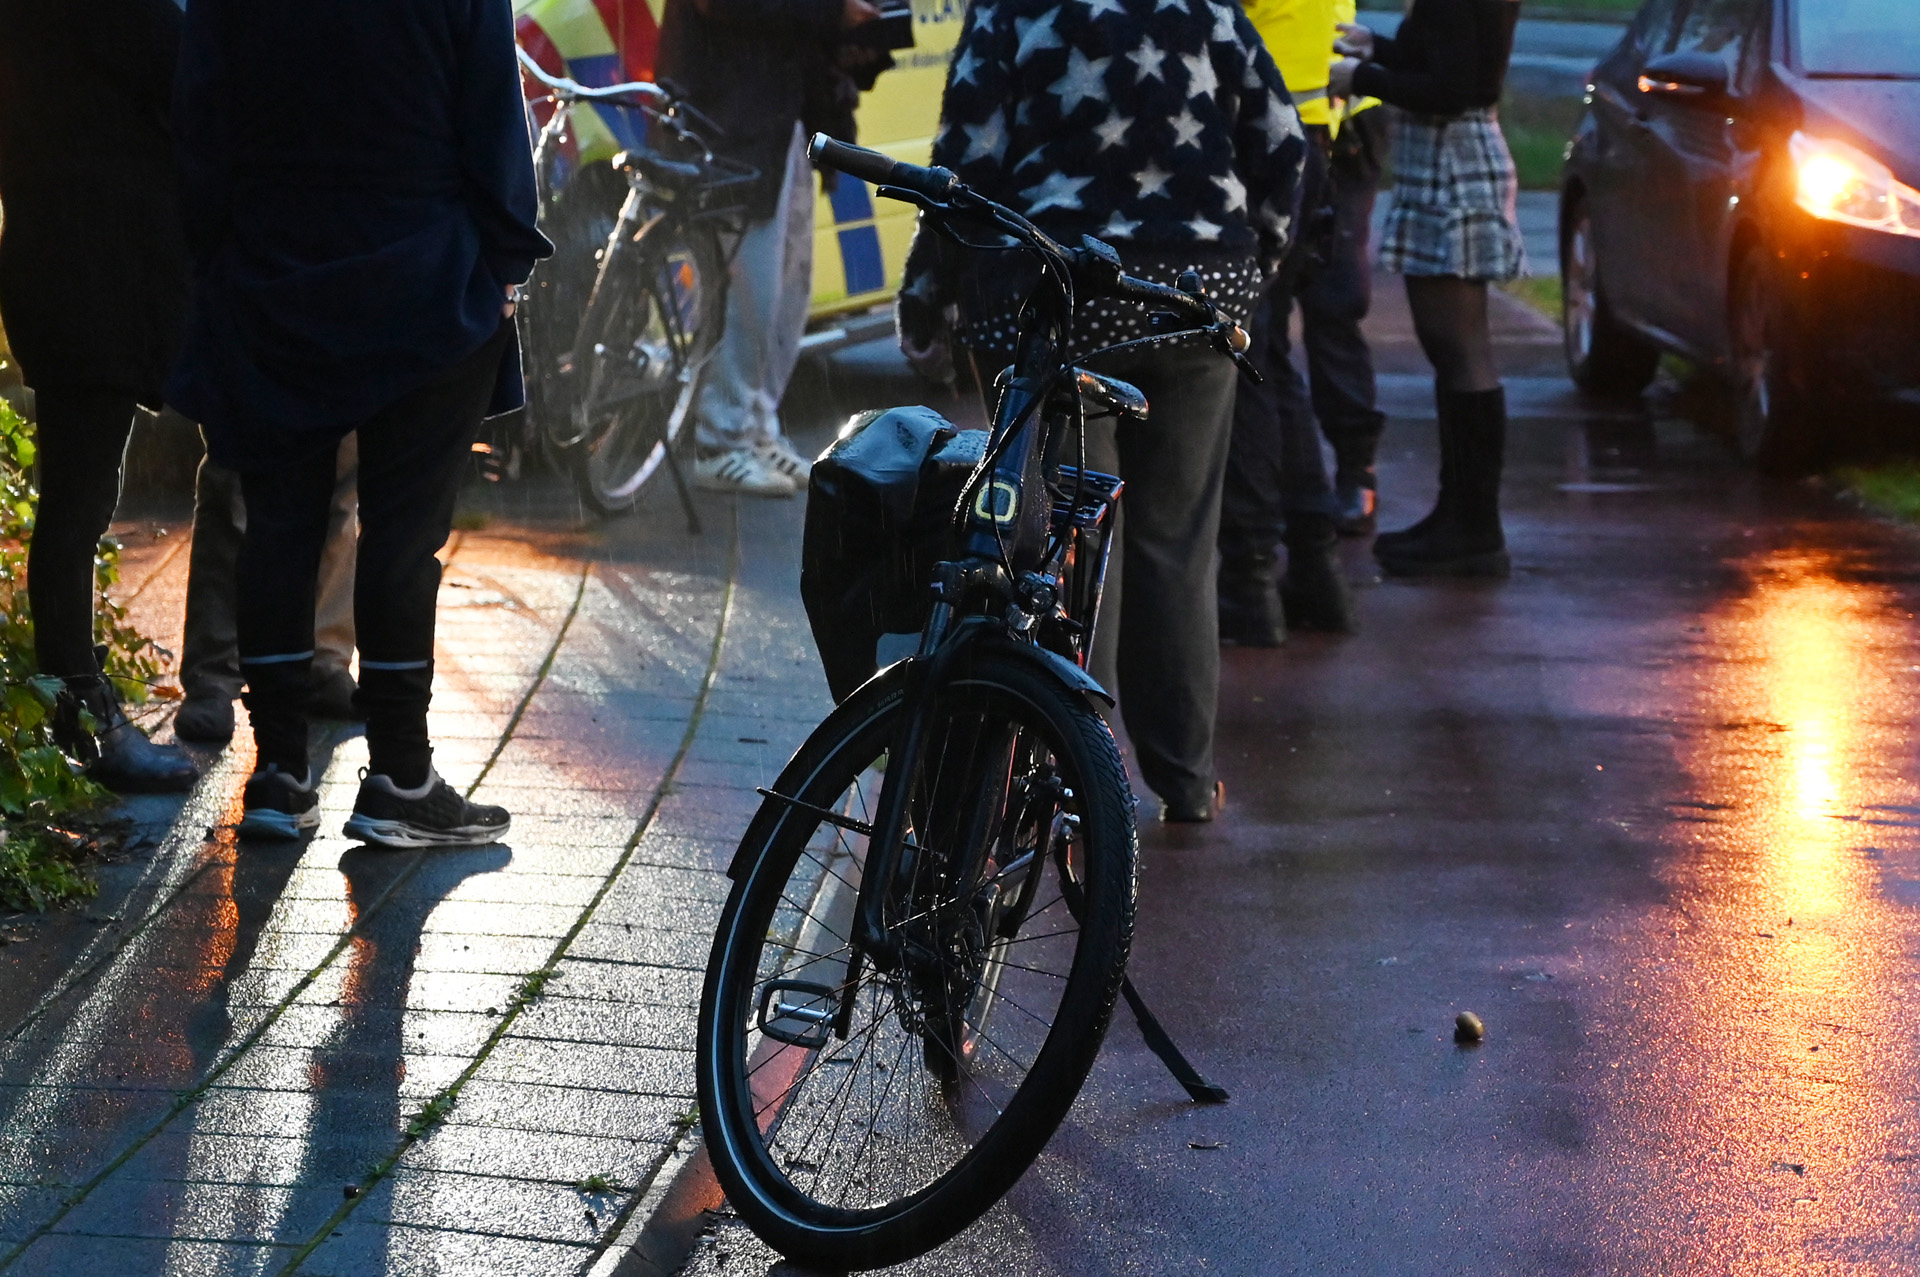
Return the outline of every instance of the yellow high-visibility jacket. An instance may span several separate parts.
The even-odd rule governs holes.
[[[1335,57],[1332,48],[1337,23],[1353,23],[1356,18],[1356,0],[1245,0],[1245,11],[1277,65],[1292,96],[1303,124],[1338,127],[1327,97],[1328,69]],[[1376,98],[1353,101],[1347,114],[1378,105]]]

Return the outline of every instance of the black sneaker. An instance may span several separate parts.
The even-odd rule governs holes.
[[[511,815],[503,808],[469,802],[434,772],[430,772],[427,782],[417,790],[400,790],[387,776],[375,774],[364,775],[353,813],[343,829],[346,835],[361,841],[394,848],[489,845],[509,833]]]
[[[319,825],[317,791],[308,776],[296,777],[281,770],[277,764],[269,764],[265,769],[254,773],[246,783],[243,796],[244,816],[237,829],[241,836],[296,839]]]

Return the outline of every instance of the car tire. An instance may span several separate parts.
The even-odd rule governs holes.
[[[1805,359],[1790,338],[1783,303],[1767,254],[1757,247],[1743,255],[1735,266],[1729,298],[1730,388],[1735,438],[1741,452],[1762,473],[1785,477],[1799,476],[1818,466],[1819,452],[1807,397],[1801,385]]]
[[[1629,397],[1639,395],[1651,382],[1657,369],[1660,348],[1616,320],[1601,285],[1591,217],[1585,199],[1576,195],[1566,202],[1561,229],[1562,333],[1570,377],[1581,392],[1598,397]]]

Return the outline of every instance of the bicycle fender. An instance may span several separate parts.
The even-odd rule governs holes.
[[[1001,640],[982,644],[994,652],[1038,666],[1083,696],[1094,710],[1103,715],[1116,705],[1116,698],[1086,671],[1072,661],[1057,653],[1030,643],[1019,643]]]

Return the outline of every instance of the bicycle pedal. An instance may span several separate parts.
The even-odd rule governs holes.
[[[825,1048],[831,1037],[839,1009],[840,991],[832,987],[801,981],[772,981],[762,987],[758,1016],[760,1031],[777,1041],[810,1050]]]

